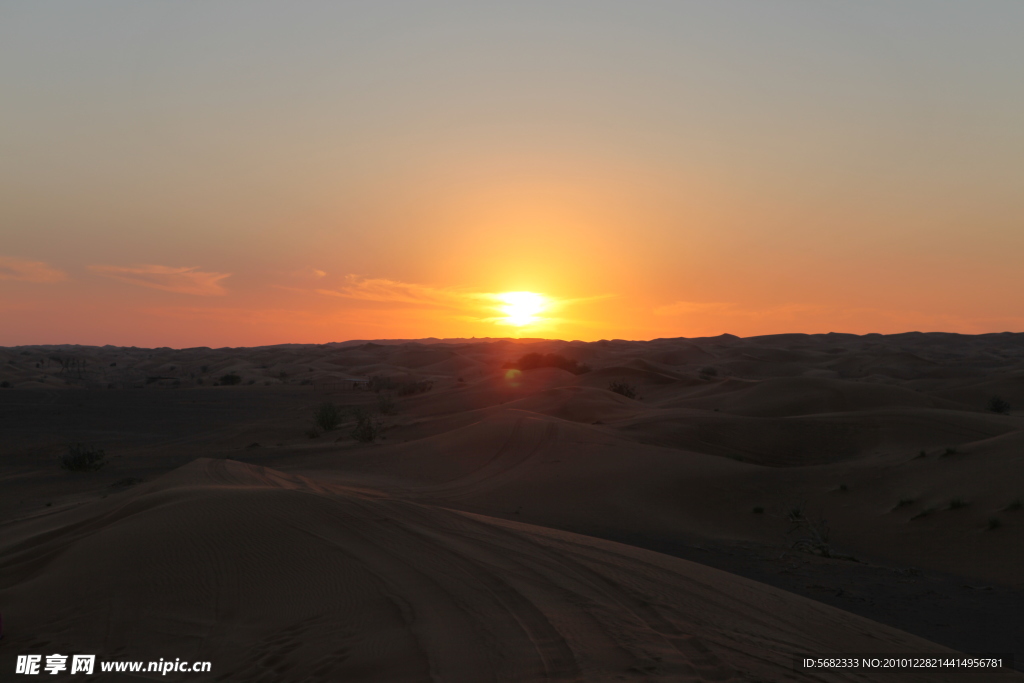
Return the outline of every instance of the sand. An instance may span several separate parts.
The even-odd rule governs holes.
[[[136,349],[65,347],[0,349],[0,423],[4,428],[0,539],[0,603],[5,625],[0,662],[5,677],[17,653],[94,652],[111,659],[189,658],[213,662],[211,675],[167,675],[166,680],[299,681],[577,681],[1024,680],[1011,671],[803,671],[793,667],[794,654],[987,652],[1021,652],[1024,578],[1024,477],[1024,335],[832,335],[596,342],[490,341],[367,343],[251,349]],[[311,438],[312,410],[324,400],[376,410],[380,396],[372,391],[315,389],[320,380],[371,374],[401,382],[431,380],[431,390],[406,396],[393,384],[394,413],[377,416],[385,429],[374,444],[352,439],[352,421]],[[110,463],[94,473],[62,471],[54,460],[74,440],[103,445]],[[501,366],[528,352],[558,353],[592,366],[584,375],[549,367],[511,373]],[[993,394],[1010,402],[1008,415],[987,409]],[[632,385],[634,399],[609,390],[612,381]],[[799,543],[828,528],[827,540]]]

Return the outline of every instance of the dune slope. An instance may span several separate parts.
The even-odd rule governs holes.
[[[52,528],[3,548],[0,581],[11,652],[96,651],[124,659],[184,658],[214,662],[210,680],[255,681],[563,681],[634,680],[691,681],[860,680],[852,673],[806,674],[791,669],[793,652],[941,652],[945,649],[916,637],[808,600],[709,568],[643,550],[563,532],[389,499],[233,461],[200,459],[124,496],[108,498],[52,521]],[[988,673],[984,679],[958,672],[956,680],[1019,680],[1019,673]],[[935,675],[901,672],[894,680],[936,681]]]

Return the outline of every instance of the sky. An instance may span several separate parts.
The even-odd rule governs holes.
[[[147,2],[0,2],[0,345],[76,343],[180,347],[315,343],[353,339],[516,336],[590,340],[789,333],[942,331],[968,333],[1024,331],[1024,40],[1024,4],[1016,0],[867,0],[840,3],[805,0],[436,0]]]

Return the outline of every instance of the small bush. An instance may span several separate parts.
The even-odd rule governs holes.
[[[608,389],[613,392],[617,393],[631,399],[636,399],[637,395],[636,387],[624,381],[611,381],[609,384]]]
[[[394,379],[382,376],[371,376],[367,385],[367,388],[375,392],[386,391],[392,391],[398,389],[399,385]]]
[[[944,452],[942,456],[949,456],[958,454],[958,450],[954,447],[947,447]]]
[[[950,510],[962,509],[968,505],[967,501],[961,498],[954,498],[950,500],[949,507]]]
[[[911,498],[901,498],[895,507],[900,508],[912,505],[916,501]]]
[[[106,465],[105,452],[93,446],[80,443],[69,444],[68,451],[59,458],[60,467],[72,471],[95,471]]]
[[[110,486],[110,488],[125,488],[142,482],[143,480],[139,478],[133,477],[127,477],[114,482]]]
[[[305,433],[308,438],[312,439],[320,437],[320,432],[315,427],[311,427]]]
[[[848,492],[848,486],[845,484],[841,484],[839,487],[839,491],[844,492]]]
[[[516,361],[505,363],[502,369],[512,369],[527,370],[546,367],[560,368],[576,375],[583,374],[591,371],[590,366],[557,354],[549,353],[550,354],[530,353],[521,357]]]
[[[314,421],[315,425],[325,432],[334,430],[342,423],[342,414],[336,405],[331,402],[324,402],[319,406],[314,414]]]
[[[709,380],[718,376],[718,371],[716,368],[709,366],[703,367],[699,370],[699,377],[704,380]]]
[[[992,396],[988,403],[988,409],[993,412],[1000,414],[1005,414],[1009,412],[1011,408],[1010,404],[999,396]]]
[[[761,506],[755,506],[751,511],[755,514],[763,514],[765,509]]]
[[[1009,504],[1005,509],[1007,511],[1016,511],[1021,510],[1024,505],[1024,500],[1018,498]]]
[[[221,385],[229,386],[233,385],[237,385],[241,383],[242,379],[240,376],[234,373],[229,373],[220,377],[219,381]]]
[[[997,518],[991,518],[988,522],[988,530],[994,530],[998,529],[1002,526],[1002,522]]]
[[[417,381],[406,382],[399,385],[397,391],[398,395],[403,397],[428,392],[433,388],[433,381],[427,380]]]
[[[0,388],[11,388],[12,384],[8,381],[4,380],[5,381],[0,381]]]
[[[365,443],[371,443],[375,441],[382,431],[382,425],[381,421],[364,408],[357,408],[353,410],[353,416],[356,422],[351,435],[358,441]]]

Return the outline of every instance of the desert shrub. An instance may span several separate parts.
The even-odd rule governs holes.
[[[958,454],[958,450],[954,447],[947,447],[944,452],[942,456],[949,456]]]
[[[529,353],[521,357],[516,361],[508,362],[501,366],[505,369],[512,369],[527,370],[545,367],[553,367],[562,369],[577,375],[590,372],[591,368],[587,365],[560,355],[551,353],[547,354]]]
[[[234,373],[229,373],[220,377],[220,385],[237,385],[241,383],[242,379],[240,376]]]
[[[1002,526],[1002,522],[997,518],[991,518],[988,522],[988,530],[996,530]]]
[[[901,498],[898,502],[896,506],[898,508],[904,507],[914,504],[915,500],[911,498]]]
[[[342,422],[342,416],[341,412],[335,404],[331,402],[323,402],[316,410],[314,414],[314,422],[317,427],[324,431],[331,431],[337,428]]]
[[[383,426],[380,420],[369,411],[360,407],[353,410],[353,416],[355,419],[355,425],[352,432],[352,436],[359,442],[370,443],[374,441],[380,435]]]
[[[1011,511],[1016,511],[1021,510],[1024,505],[1024,500],[1018,498],[1011,502],[1004,510]]]
[[[375,392],[386,391],[393,391],[399,388],[398,383],[392,378],[381,376],[371,376],[367,385],[367,388]]]
[[[992,396],[988,403],[988,409],[993,412],[1001,414],[1005,414],[1009,412],[1011,408],[1010,404],[999,396]]]
[[[699,376],[701,379],[708,380],[718,376],[718,371],[715,367],[708,366],[702,367],[699,371]]]
[[[624,381],[611,381],[608,386],[608,389],[613,392],[617,393],[631,399],[636,399],[637,395],[636,387]]]
[[[839,491],[843,492],[847,492],[849,491],[848,486],[847,484],[841,484],[839,487]]]
[[[381,414],[386,415],[393,415],[398,412],[396,403],[391,394],[385,393],[380,393],[378,396],[378,409]]]
[[[962,509],[968,505],[967,501],[962,498],[954,498],[950,500],[949,507],[950,510]]]
[[[142,482],[143,480],[139,478],[133,477],[127,477],[116,481],[110,484],[110,488],[126,488]]]
[[[9,381],[3,380],[5,381],[0,381],[0,388],[9,388],[11,387],[11,383]]]
[[[791,545],[793,549],[811,553],[826,557],[834,557],[833,551],[829,541],[830,527],[824,518],[812,518],[805,514],[803,503],[791,507],[786,519],[793,525],[787,534],[798,532],[804,534]]]
[[[74,443],[69,445],[67,452],[60,456],[59,463],[62,468],[72,471],[95,471],[106,465],[105,452],[101,449],[81,443]]]
[[[763,514],[764,510],[763,506],[755,506],[751,511],[755,514]]]
[[[429,380],[423,380],[421,381],[412,381],[403,383],[398,386],[397,392],[399,396],[407,396],[421,393],[425,393],[431,390],[433,386],[433,381]]]

